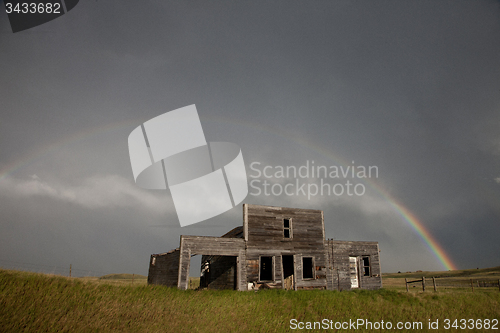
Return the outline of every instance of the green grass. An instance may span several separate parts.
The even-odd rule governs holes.
[[[147,285],[147,277],[142,275],[130,274],[110,274],[99,277],[89,277],[73,278],[85,282],[93,282],[101,284],[107,284],[123,286],[134,285]]]
[[[79,279],[0,269],[0,332],[7,332],[227,332],[290,332],[290,319],[294,318],[300,321],[320,321],[325,318],[337,321],[347,321],[362,318],[372,321],[420,321],[427,325],[428,320],[451,318],[498,319],[500,315],[500,292],[496,291],[471,291],[411,293],[385,289],[374,291],[359,290],[351,292],[323,291],[299,291],[265,290],[257,292],[180,290],[169,288],[136,284],[118,285],[107,283],[105,279]]]

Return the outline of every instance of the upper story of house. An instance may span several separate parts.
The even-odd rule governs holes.
[[[270,248],[279,249],[306,248],[316,249],[324,245],[325,237],[323,211],[319,210],[278,207],[257,205],[243,204],[243,231],[242,236],[245,240],[248,247]]]

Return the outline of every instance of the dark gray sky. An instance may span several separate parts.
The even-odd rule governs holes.
[[[149,255],[177,248],[180,234],[217,236],[242,223],[241,206],[204,222],[181,229],[169,192],[145,191],[134,185],[127,147],[127,135],[141,123],[165,112],[192,104],[197,106],[207,141],[229,141],[241,146],[249,175],[255,175],[249,164],[302,166],[308,161],[324,166],[357,165],[379,167],[378,179],[353,180],[366,186],[364,196],[282,196],[249,195],[244,202],[324,210],[327,238],[379,241],[383,271],[443,270],[443,264],[389,201],[387,194],[415,215],[459,269],[500,265],[500,56],[500,1],[141,1],[81,1],[72,11],[53,21],[13,35],[3,9],[0,17],[0,266],[63,273],[71,263],[77,274],[134,273],[147,275]],[[270,184],[295,183],[291,179],[269,179]],[[299,179],[313,184],[319,180]],[[335,183],[346,179],[326,180]]]

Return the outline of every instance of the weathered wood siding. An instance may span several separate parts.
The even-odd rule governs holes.
[[[178,281],[178,273],[180,253],[180,249],[176,249],[167,253],[159,254],[155,254],[151,255],[150,259],[150,263],[148,275],[148,284],[165,285],[169,287],[177,287]]]
[[[265,281],[259,281],[260,256],[274,256],[274,280],[265,282],[270,288],[282,288],[283,281],[282,266],[282,255],[294,255],[295,289],[312,288],[326,288],[327,262],[324,234],[323,212],[319,210],[288,208],[244,204],[244,237],[247,241],[246,246],[247,262],[246,260],[247,281],[259,283]],[[315,276],[311,279],[303,279],[302,257],[309,257],[314,258]],[[291,219],[291,238],[284,238],[283,218]]]
[[[380,260],[378,242],[352,241],[344,241],[328,240],[327,247],[329,266],[333,268],[328,275],[328,289],[333,290],[351,290],[351,280],[349,266],[349,257],[358,257],[358,280],[360,289],[378,289],[382,287]],[[370,276],[363,276],[362,257],[367,255],[370,259]]]
[[[246,266],[242,263],[246,263],[245,250],[245,243],[243,239],[239,238],[226,238],[218,237],[196,236],[181,236],[180,245],[180,253],[178,275],[178,288],[186,290],[188,286],[190,263],[191,255],[202,255],[231,256],[237,257],[236,262],[237,290],[247,290],[246,279]]]

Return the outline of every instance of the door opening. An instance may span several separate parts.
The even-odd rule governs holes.
[[[359,288],[358,275],[358,258],[356,257],[349,257],[350,279],[351,277],[351,288]]]
[[[283,255],[282,258],[282,262],[283,270],[282,268],[283,276],[283,289],[288,290],[293,290],[295,285],[294,276],[295,269],[294,268],[294,259],[293,255]]]

